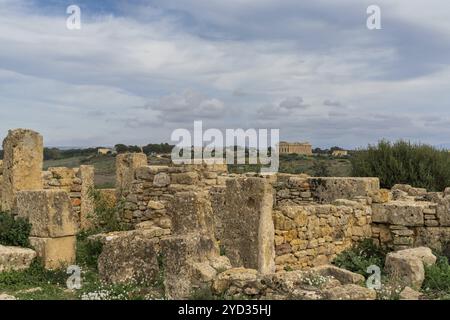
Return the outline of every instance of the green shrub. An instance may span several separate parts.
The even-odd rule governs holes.
[[[425,266],[425,279],[423,283],[422,288],[426,291],[439,292],[447,294],[450,294],[450,266],[446,257],[440,256],[437,261],[435,265],[431,266]]]
[[[316,177],[325,177],[329,176],[329,172],[328,167],[325,161],[315,161],[311,169]]]
[[[28,238],[30,234],[31,230],[31,224],[27,221],[29,220],[19,217],[15,219],[11,214],[2,212],[0,214],[0,244],[8,246],[13,246],[30,247],[29,239]]]
[[[351,158],[354,176],[368,176],[379,177],[381,186],[386,188],[390,188],[395,184],[400,183],[409,184],[415,187],[422,187],[432,191],[441,191],[446,187],[450,185],[450,154],[446,151],[437,149],[429,145],[415,144],[401,140],[393,143],[383,140],[375,146],[369,145],[367,149],[354,152]]]
[[[99,241],[90,240],[88,239],[89,233],[85,232],[80,232],[77,236],[77,245],[76,260],[78,265],[85,266],[92,269],[97,270],[97,265],[99,256],[101,253],[103,248],[103,244]]]
[[[93,200],[94,206],[94,210],[92,214],[88,218],[92,221],[93,229],[88,232],[91,233],[96,233],[105,232],[120,231],[127,230],[127,226],[121,222],[120,217],[120,213],[122,209],[122,203],[121,201],[116,205],[111,204],[109,200],[105,197],[104,197],[100,191],[92,187],[89,191],[89,197]]]
[[[29,269],[21,271],[9,271],[0,273],[0,289],[10,287],[15,287],[19,288],[22,286],[39,286],[43,284],[47,284],[64,285],[68,277],[65,269],[49,270],[45,269],[41,259],[39,258],[34,259],[29,268]]]
[[[354,245],[350,248],[342,252],[334,259],[332,263],[339,267],[353,272],[358,273],[364,276],[368,276],[367,272],[367,268],[371,265],[375,265],[381,268],[384,266],[385,258],[387,251],[375,245],[371,239],[366,239]]]

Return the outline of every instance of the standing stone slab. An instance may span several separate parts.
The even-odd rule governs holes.
[[[140,167],[147,166],[147,156],[143,153],[124,153],[116,156],[116,181],[117,199],[120,199],[124,193],[128,192],[135,177],[136,170]]]
[[[207,192],[178,192],[168,206],[168,214],[171,218],[172,222],[172,234],[183,234],[199,232],[207,234],[214,235],[214,220],[210,198]]]
[[[200,287],[201,282],[198,276],[198,264],[219,257],[219,252],[215,242],[210,237],[197,234],[180,235],[165,237],[160,240],[161,251],[164,269],[164,280],[166,295],[169,299],[187,299]]]
[[[90,195],[90,191],[94,186],[94,167],[86,165],[80,165],[79,175],[82,182],[81,187],[81,199],[80,218],[79,216],[80,224],[80,228],[83,230],[89,229],[92,225],[91,221],[88,217],[93,213],[94,209],[94,203],[92,198]]]
[[[213,201],[213,209],[218,221],[219,228],[218,229],[217,236],[224,251],[234,267],[241,267],[257,269],[262,273],[270,273],[275,271],[274,225],[272,217],[273,193],[271,186],[264,178],[255,178],[243,178],[228,180],[226,185],[226,189],[221,196],[222,201]]]
[[[1,207],[3,211],[10,211],[15,209],[16,193],[22,190],[38,190],[43,188],[43,183],[41,174],[43,166],[43,139],[41,135],[31,130],[21,129],[17,129],[8,131],[8,135],[3,142],[4,157],[3,164],[3,180],[1,202]]]
[[[62,267],[66,267],[75,263],[76,257],[76,236],[65,236],[67,237],[52,238],[30,237],[30,243],[36,251],[38,256],[42,258],[44,265],[46,269],[57,269]]]
[[[78,219],[77,215],[73,210],[70,199],[66,191],[59,190],[43,190],[39,191],[21,191],[17,193],[17,215],[28,219],[32,226],[31,232],[31,236],[38,237],[45,237],[52,238],[68,236],[72,236],[76,234],[78,230]]]

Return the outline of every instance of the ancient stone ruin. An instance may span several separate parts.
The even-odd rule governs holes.
[[[90,238],[103,242],[103,250],[98,262],[99,276],[107,283],[122,283],[132,279],[147,282],[163,281],[167,298],[188,299],[195,290],[209,289],[218,296],[247,296],[253,298],[310,299],[375,299],[373,290],[361,286],[363,276],[329,265],[336,255],[362,239],[371,238],[379,245],[402,251],[422,246],[440,249],[450,238],[450,190],[431,192],[406,185],[396,185],[390,190],[380,189],[378,178],[362,178],[310,177],[305,175],[281,174],[266,176],[250,173],[241,175],[228,173],[226,165],[210,164],[155,166],[148,164],[146,155],[141,153],[129,153],[116,156],[116,189],[101,191],[112,200],[121,203],[120,219],[132,230],[95,235]],[[94,167],[86,166],[74,169],[54,167],[42,172],[42,137],[35,132],[19,129],[10,132],[4,143],[4,155],[2,175],[2,208],[29,219],[32,224],[31,240],[37,255],[44,259],[47,268],[56,268],[62,264],[69,265],[75,262],[76,235],[79,230],[88,228],[93,207],[89,192],[93,185]],[[428,253],[418,254],[414,251],[391,256],[387,261],[387,270],[393,266],[432,263]],[[320,291],[305,287],[304,278],[310,271],[325,278],[324,285]],[[411,286],[417,285],[421,280],[419,275],[410,279]],[[0,258],[0,271],[8,264]],[[24,264],[32,259],[32,249]]]

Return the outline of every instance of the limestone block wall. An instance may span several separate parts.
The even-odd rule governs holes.
[[[364,203],[347,200],[337,200],[334,204],[286,205],[275,208],[273,212],[273,218],[275,227],[276,271],[301,269],[329,263],[335,258],[337,254],[349,247],[355,242],[371,237],[371,207]]]
[[[305,204],[312,203],[314,199],[313,199],[311,191],[311,186],[309,181],[309,177],[305,175],[300,175],[278,174],[276,178],[276,181],[273,185],[276,192],[276,205],[291,204]]]
[[[62,190],[68,193],[72,206],[79,219],[81,228],[85,230],[89,225],[88,215],[92,213],[94,208],[94,204],[89,194],[89,189],[94,186],[94,166],[80,166],[80,168],[52,167],[48,168],[48,171],[42,171],[43,189],[48,190]]]
[[[123,209],[122,218],[125,223],[136,224],[145,221],[151,221],[158,226],[167,229],[171,228],[171,220],[167,213],[167,204],[172,201],[174,196],[177,192],[207,190],[214,186],[225,183],[224,177],[226,174],[226,165],[210,165],[203,164],[199,165],[150,166],[145,165],[134,169],[133,181],[130,181],[129,188],[123,189],[121,197],[116,200],[122,203]]]
[[[340,199],[356,200],[363,199],[376,202],[382,196],[379,185],[379,178],[373,178],[336,177],[311,177],[302,174],[298,175],[278,174],[276,180],[273,184],[276,191],[276,205],[288,204],[331,203],[335,200]]]
[[[378,244],[396,249],[401,249],[425,245],[438,250],[450,241],[450,188],[443,192],[433,192],[427,193],[425,189],[417,188],[413,188],[407,185],[397,185],[392,188],[393,200],[388,202],[373,204],[373,223],[372,225],[373,237]]]

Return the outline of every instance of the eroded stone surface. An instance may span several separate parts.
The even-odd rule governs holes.
[[[41,174],[43,166],[43,137],[38,133],[31,130],[21,129],[16,129],[8,131],[8,136],[4,139],[3,144],[4,157],[3,162],[3,177],[1,201],[1,207],[3,211],[10,211],[15,208],[16,192],[23,190],[38,190],[43,188],[42,178]]]
[[[60,190],[43,190],[39,191],[21,191],[17,193],[17,214],[21,217],[27,218],[32,225],[30,236],[39,237],[54,238],[59,237],[72,236],[77,233],[79,224],[78,217],[74,212],[67,192]]]
[[[15,270],[23,270],[28,268],[33,260],[36,256],[36,252],[32,249],[17,247],[0,245],[0,272]]]

